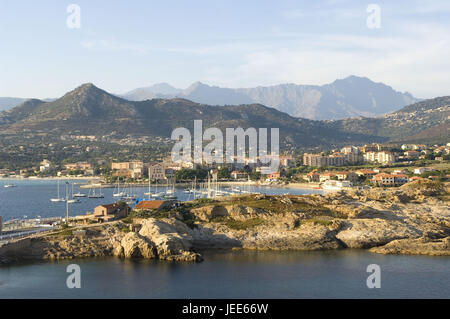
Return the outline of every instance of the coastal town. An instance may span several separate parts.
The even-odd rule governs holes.
[[[306,152],[295,155],[279,155],[279,171],[268,174],[262,174],[263,163],[257,158],[246,158],[239,162],[235,156],[232,163],[216,164],[195,164],[191,162],[173,162],[170,156],[163,157],[158,161],[135,160],[122,162],[100,158],[95,161],[88,161],[70,162],[64,161],[57,163],[44,159],[34,166],[13,170],[0,167],[0,177],[7,178],[49,178],[53,177],[66,178],[101,178],[105,184],[119,180],[126,182],[144,183],[149,180],[156,183],[171,180],[175,182],[181,182],[192,181],[195,177],[199,180],[206,180],[209,172],[212,178],[222,181],[251,181],[261,183],[309,183],[314,184],[318,187],[327,181],[349,181],[348,186],[364,185],[377,186],[398,186],[408,182],[424,178],[443,181],[449,178],[448,164],[450,160],[450,142],[445,145],[405,144],[370,144],[362,146],[348,146],[316,153]]]
[[[77,179],[88,179],[80,187],[89,189],[89,195],[73,192],[61,197],[58,183],[58,198],[50,200],[77,204],[82,196],[105,201],[90,212],[73,217],[44,219],[3,221],[3,228],[0,216],[0,233],[3,239],[21,237],[44,231],[54,229],[66,224],[79,225],[102,223],[128,218],[130,213],[135,214],[144,211],[160,211],[174,208],[180,200],[175,191],[175,186],[183,188],[183,193],[189,194],[183,201],[189,200],[212,199],[258,193],[244,188],[249,185],[280,187],[300,187],[328,191],[338,191],[347,189],[394,188],[418,181],[428,181],[445,182],[449,180],[450,168],[450,143],[442,145],[402,144],[370,144],[358,147],[352,145],[319,153],[304,153],[298,156],[286,155],[279,156],[280,170],[270,174],[261,174],[262,163],[257,159],[246,158],[242,163],[232,163],[208,165],[209,164],[196,165],[190,162],[173,162],[170,157],[165,157],[159,162],[146,162],[138,160],[123,162],[108,162],[104,160],[96,162],[53,163],[45,158],[36,166],[15,171],[0,169],[0,176],[8,179],[3,188],[15,187],[14,180],[48,178],[54,178],[58,180]],[[104,199],[101,189],[115,187],[112,199]],[[131,187],[143,187],[149,190],[142,197],[132,193]],[[160,191],[152,190],[152,186],[160,187]],[[95,188],[100,189],[100,193],[95,194]]]

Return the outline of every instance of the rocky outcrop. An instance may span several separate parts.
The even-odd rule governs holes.
[[[169,219],[159,220],[151,218],[142,221],[139,233],[130,232],[123,237],[119,244],[116,244],[114,251],[115,256],[130,258],[155,258],[163,260],[192,261],[201,261],[201,256],[197,253],[190,251],[192,247],[192,241],[191,230],[183,223],[175,219]]]
[[[213,205],[207,205],[209,206],[205,206],[197,208],[192,209],[191,211],[199,220],[208,222],[215,218],[219,217],[228,216],[228,212],[223,206]]]
[[[25,260],[46,260],[67,259],[91,257],[110,256],[113,251],[113,246],[110,239],[116,233],[116,229],[109,225],[107,226],[101,226],[91,227],[86,231],[86,235],[82,237],[70,235],[63,235],[62,231],[50,235],[38,236],[17,240],[0,247],[0,262],[7,263]]]
[[[298,196],[294,195],[282,196],[250,195],[227,198],[204,204],[188,204],[166,218],[158,219],[153,218],[134,220],[133,228],[119,222],[76,228],[84,231],[66,235],[64,231],[48,235],[39,235],[9,243],[0,247],[0,263],[10,263],[18,260],[41,259],[57,259],[99,256],[117,256],[123,258],[139,258],[181,261],[201,261],[202,257],[196,250],[207,248],[235,248],[269,250],[319,250],[353,248],[369,249],[373,253],[402,254],[449,255],[450,221],[450,210],[447,202],[441,198],[448,198],[447,190],[434,184],[425,183],[394,189],[351,190],[322,195]]]
[[[365,219],[345,221],[342,230],[336,234],[336,238],[350,248],[368,248],[383,245],[393,240],[404,238],[415,238],[420,236],[421,232],[413,227],[401,222],[392,220],[388,221],[376,218],[377,219]]]
[[[125,235],[120,242],[120,244],[115,245],[114,250],[114,255],[119,257],[132,258],[145,258],[150,259],[156,257],[156,250],[155,245],[146,238],[139,235],[138,233],[130,232]]]
[[[425,237],[414,239],[405,239],[395,240],[383,246],[370,249],[371,252],[386,254],[396,254],[419,255],[442,256],[450,256],[450,237],[443,238],[439,239],[432,239]]]

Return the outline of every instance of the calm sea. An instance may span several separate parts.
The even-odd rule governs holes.
[[[9,267],[0,267],[0,298],[252,298],[450,298],[450,259],[445,257],[404,256],[380,255],[358,250],[344,250],[340,251],[310,252],[276,252],[232,251],[204,252],[205,261],[201,263],[177,263],[158,261],[126,261],[115,258],[89,259],[49,263],[26,264]],[[68,289],[66,285],[66,266],[73,263],[78,264],[81,268],[81,289]],[[369,289],[366,285],[367,274],[366,269],[369,264],[378,264],[381,268],[381,289]]]
[[[205,261],[198,264],[157,261],[134,261],[111,258],[100,258],[55,262],[42,262],[0,267],[0,298],[279,298],[450,298],[450,257],[440,257],[380,255],[361,250],[341,250],[343,251],[299,252],[211,251],[204,252]],[[56,180],[41,180],[13,181],[19,187],[3,189],[2,185],[12,181],[0,180],[0,215],[5,219],[20,218],[26,215],[30,218],[34,217],[65,216],[64,203],[51,203],[49,199],[56,196]],[[70,215],[85,213],[99,204],[113,202],[113,189],[104,189],[105,199],[81,199],[83,203],[70,205]],[[72,263],[81,265],[82,289],[67,289],[66,284],[66,266]],[[368,289],[366,285],[367,274],[366,269],[369,264],[378,264],[381,268],[381,289]],[[254,187],[246,190],[274,194],[303,194],[318,192],[314,190]],[[180,188],[176,194],[183,200],[189,197]],[[135,188],[135,194],[139,196],[148,189]],[[75,192],[88,192],[75,185]]]

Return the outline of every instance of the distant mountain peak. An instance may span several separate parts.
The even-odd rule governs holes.
[[[402,93],[385,84],[375,82],[364,76],[351,75],[321,86],[315,85],[302,85],[290,83],[267,86],[260,86],[252,88],[225,88],[209,85],[199,81],[192,83],[187,89],[171,92],[154,87],[138,89],[122,96],[125,98],[134,101],[140,101],[153,98],[168,98],[181,97],[200,103],[211,105],[233,105],[259,103],[276,109],[292,116],[320,120],[331,120],[359,116],[369,117],[382,115],[392,112],[410,104],[420,101],[409,93]]]
[[[186,95],[188,95],[194,91],[199,89],[208,88],[212,87],[199,81],[197,81],[193,83],[192,84],[182,92]]]
[[[106,92],[96,86],[92,83],[84,83],[76,88],[72,91],[70,92],[89,92],[87,91],[96,92],[94,91],[101,92]]]

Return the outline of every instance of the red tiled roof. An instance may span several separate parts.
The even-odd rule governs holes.
[[[134,209],[145,209],[143,210],[150,209],[157,209],[161,207],[161,205],[165,203],[165,201],[163,200],[151,200],[153,201],[148,200],[145,200],[141,201],[136,205]]]
[[[324,173],[320,174],[320,176],[333,176],[336,174],[330,173]]]

